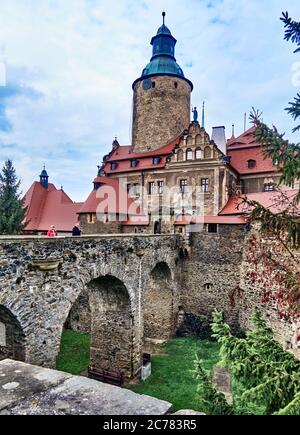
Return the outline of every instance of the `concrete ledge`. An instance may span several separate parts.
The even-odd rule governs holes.
[[[172,405],[167,402],[147,396],[134,393],[128,390],[112,386],[82,377],[31,365],[6,359],[0,362],[0,415],[164,415],[171,411]]]

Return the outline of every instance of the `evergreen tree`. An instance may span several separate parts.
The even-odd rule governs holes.
[[[256,312],[252,319],[254,329],[246,334],[246,338],[239,338],[234,335],[228,325],[224,322],[222,313],[216,311],[214,314],[214,321],[212,325],[212,329],[215,337],[221,345],[220,355],[222,364],[226,366],[231,370],[232,376],[240,382],[244,389],[244,392],[241,398],[242,403],[246,408],[248,403],[252,402],[258,405],[264,405],[266,414],[282,413],[287,414],[298,409],[300,415],[299,403],[300,387],[300,362],[291,354],[283,350],[279,343],[274,339],[272,330],[268,328],[260,313]]]
[[[19,190],[20,186],[20,180],[17,179],[15,169],[11,160],[7,160],[0,174],[0,234],[11,235],[21,233],[25,225],[25,217],[26,211],[23,205],[23,201],[20,196]]]
[[[284,138],[284,134],[280,134],[274,125],[271,129],[261,119],[261,113],[253,109],[250,119],[256,127],[256,140],[263,145],[265,156],[272,158],[274,164],[279,165],[281,176],[279,186],[283,184],[289,187],[294,187],[296,183],[300,181],[300,143],[292,143]],[[300,215],[297,206],[300,202],[300,188],[298,194],[292,202],[284,193],[279,190],[281,197],[281,213],[275,214],[265,208],[255,201],[248,201],[246,198],[246,203],[252,207],[252,211],[249,217],[251,221],[260,221],[261,225],[261,231],[269,233],[281,240],[285,246],[299,249],[300,245],[300,223],[299,219]],[[286,11],[281,19],[285,25],[285,40],[291,41],[297,45],[295,52],[300,52],[300,22],[293,21]],[[300,93],[295,97],[295,101],[290,103],[289,107],[286,109],[295,121],[300,117]],[[300,131],[300,125],[297,125],[293,131]]]
[[[233,414],[233,407],[228,404],[225,397],[223,393],[217,391],[213,384],[212,378],[210,374],[204,369],[202,365],[202,361],[197,358],[195,361],[195,368],[194,373],[198,383],[197,393],[198,393],[200,400],[200,409],[204,412],[209,415],[229,415]]]
[[[283,14],[281,19],[285,25],[285,40],[290,41],[296,44],[297,48],[294,53],[300,52],[300,22],[293,21],[289,16],[287,12]],[[300,117],[300,94],[297,94],[293,102],[289,103],[290,107],[287,108],[288,113],[292,115],[295,121]],[[300,130],[300,124],[293,129],[294,133],[295,132]]]

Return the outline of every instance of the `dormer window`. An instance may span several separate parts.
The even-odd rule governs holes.
[[[157,165],[160,164],[161,160],[161,158],[159,157],[154,157],[153,160],[153,165]]]
[[[112,162],[111,165],[111,170],[113,170],[117,169],[118,165],[116,162]]]
[[[133,168],[137,167],[138,163],[138,160],[134,159],[135,160],[131,160],[131,167]]]
[[[268,184],[264,184],[264,191],[267,192],[271,192],[275,190],[275,187],[273,183],[266,183]]]
[[[256,165],[256,161],[254,160],[248,160],[248,169],[254,169]]]

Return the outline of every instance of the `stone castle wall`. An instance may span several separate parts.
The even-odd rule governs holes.
[[[145,152],[158,149],[175,139],[190,125],[191,101],[191,85],[186,81],[178,77],[162,76],[153,76],[151,81],[155,87],[148,89],[143,89],[143,81],[138,81],[134,89],[133,104],[133,119],[132,142],[133,148],[135,152]]]
[[[185,312],[203,316],[210,319],[214,309],[222,310],[228,323],[236,329],[251,329],[251,317],[256,309],[260,310],[268,324],[272,327],[278,340],[288,349],[292,349],[298,355],[300,340],[299,303],[299,253],[294,253],[294,260],[288,251],[276,240],[265,238],[254,230],[247,232],[244,226],[220,225],[218,234],[198,233],[192,234],[192,244],[189,257],[184,259],[182,263],[182,278],[180,284],[181,290],[180,294],[182,306]],[[292,291],[285,287],[284,282],[285,278],[291,275],[298,279]]]

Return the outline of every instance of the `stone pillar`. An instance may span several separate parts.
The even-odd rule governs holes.
[[[91,342],[90,365],[95,368],[123,375],[125,379],[129,379],[134,378],[140,366],[141,357],[137,358],[136,355],[140,353],[140,349],[137,349],[138,343],[136,339],[135,320],[132,310],[130,298],[127,290],[124,284],[116,278],[111,276],[105,276],[92,281],[89,285],[90,290],[91,324]]]

